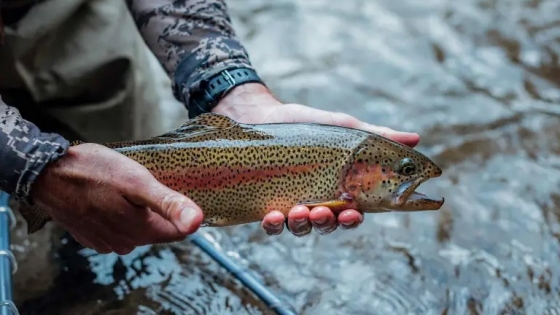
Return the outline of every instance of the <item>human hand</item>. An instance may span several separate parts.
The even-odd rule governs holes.
[[[135,247],[150,244],[180,241],[197,230],[203,219],[203,213],[195,203],[183,195],[168,188],[155,179],[148,170],[136,162],[104,146],[86,143],[71,147],[66,155],[56,162],[46,167],[32,187],[31,196],[34,202],[47,211],[50,216],[65,229],[80,243],[101,253],[115,252],[121,255],[129,254]]]
[[[302,122],[328,124],[360,129],[378,134],[412,147],[416,146],[419,141],[419,135],[414,133],[399,132],[386,127],[375,126],[361,121],[347,114],[330,112],[298,104],[284,104],[275,98],[265,86],[255,83],[241,85],[235,88],[215,107],[213,111],[227,116],[239,122],[257,124],[287,122]],[[313,228],[321,234],[331,233],[339,227],[343,229],[353,229],[359,226],[363,221],[363,214],[355,209],[348,209],[337,214],[333,213],[329,208],[321,206],[310,209],[305,206],[296,206],[288,214],[287,225],[291,233],[297,236],[301,236],[309,234]],[[268,234],[273,235],[282,233],[286,219],[280,211],[273,211],[266,215],[261,224]]]

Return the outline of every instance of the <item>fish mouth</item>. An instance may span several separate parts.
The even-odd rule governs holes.
[[[416,190],[421,184],[429,179],[429,178],[420,177],[415,179],[405,182],[399,186],[399,188],[393,193],[391,203],[396,209],[409,210],[439,210],[445,201],[443,197],[437,198],[433,198],[416,191]]]

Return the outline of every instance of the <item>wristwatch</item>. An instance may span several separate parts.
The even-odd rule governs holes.
[[[265,85],[254,70],[247,68],[236,68],[223,70],[200,83],[200,89],[192,95],[188,106],[189,118],[193,118],[201,114],[210,112],[218,103],[224,97],[235,87],[248,83],[259,83]]]

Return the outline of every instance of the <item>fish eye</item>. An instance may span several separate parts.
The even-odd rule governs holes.
[[[412,175],[417,172],[416,171],[416,166],[412,160],[408,158],[405,158],[400,161],[397,171],[400,174],[408,176]]]

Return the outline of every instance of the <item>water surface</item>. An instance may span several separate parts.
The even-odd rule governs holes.
[[[257,272],[263,281],[290,303],[300,315],[455,314],[560,314],[560,220],[560,2],[555,0],[461,0],[414,0],[278,1],[255,0],[229,3],[240,37],[244,39],[253,61],[272,89],[283,100],[353,114],[369,122],[418,133],[423,137],[418,148],[445,169],[442,178],[424,185],[422,191],[447,198],[442,211],[406,214],[392,213],[368,215],[360,229],[298,238],[288,234],[270,238],[255,224],[224,229],[204,229],[226,251]],[[271,314],[267,309],[217,265],[189,243],[141,248],[126,257],[99,255],[78,248],[65,238],[52,237],[53,247],[34,247],[35,241],[18,243],[19,255],[35,249],[37,258],[20,261],[23,269],[38,275],[30,280],[18,280],[17,292],[23,314]],[[57,262],[52,264],[37,264],[37,260]]]

